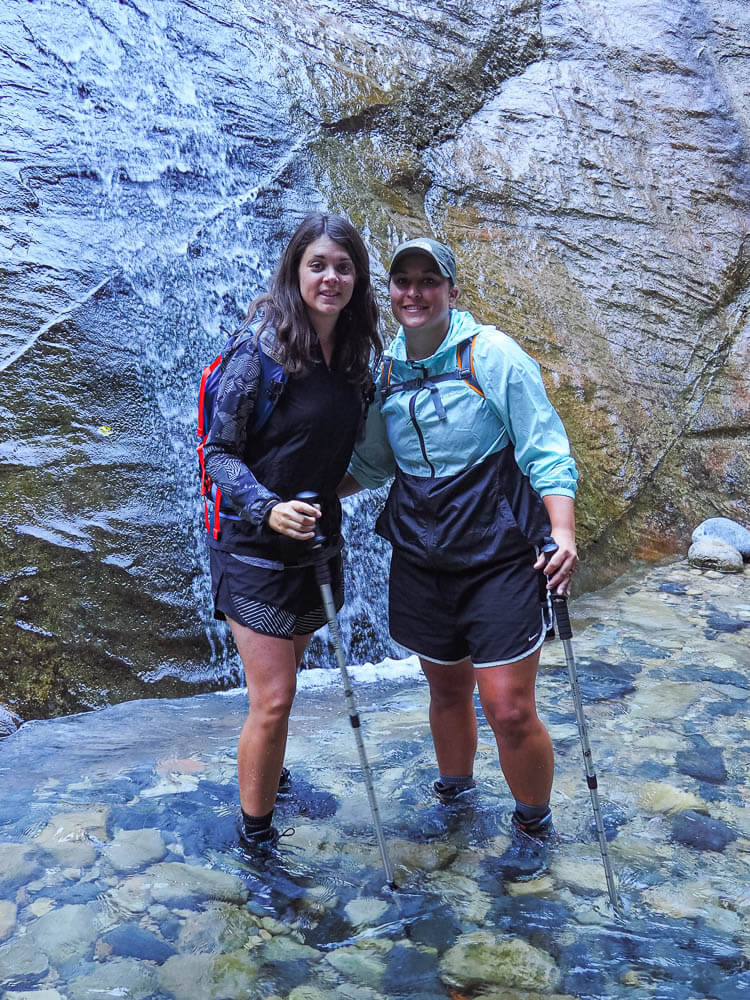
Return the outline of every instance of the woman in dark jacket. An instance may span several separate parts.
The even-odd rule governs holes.
[[[272,846],[279,836],[271,824],[277,791],[289,783],[289,773],[283,766],[290,712],[296,688],[296,671],[313,632],[327,622],[310,557],[316,522],[327,541],[337,609],[343,604],[341,509],[335,490],[347,468],[362,419],[372,360],[382,350],[367,251],[357,231],[343,218],[316,213],[306,217],[291,238],[267,293],[252,303],[245,324],[224,362],[213,418],[204,449],[206,471],[230,516],[221,516],[219,536],[208,535],[215,617],[229,622],[244,668],[251,707],[237,746],[243,844],[252,849]],[[253,434],[253,421],[261,380],[261,355],[282,366],[287,380],[267,422]],[[303,491],[315,491],[321,503],[313,505],[294,498]]]

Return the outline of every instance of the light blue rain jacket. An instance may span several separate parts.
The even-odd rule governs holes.
[[[434,355],[418,362],[408,360],[403,328],[398,333],[387,353],[394,359],[390,379],[391,386],[423,376],[429,384],[429,377],[457,369],[457,345],[475,335],[471,364],[485,398],[459,378],[383,396],[379,393],[370,409],[364,441],[357,446],[348,470],[362,487],[376,488],[396,476],[386,504],[375,529],[414,561],[458,570],[491,560],[511,559],[541,544],[551,529],[541,497],[552,494],[575,497],[578,476],[563,424],[547,398],[538,364],[511,338],[494,327],[479,325],[469,313],[452,310],[449,330]]]

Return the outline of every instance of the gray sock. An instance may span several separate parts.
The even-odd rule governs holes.
[[[444,787],[454,788],[458,792],[474,787],[475,783],[472,774],[466,775],[444,775],[441,773],[439,777],[440,784]]]
[[[526,826],[532,829],[545,825],[551,818],[551,811],[549,807],[549,801],[542,805],[531,805],[515,800],[515,813],[519,820]]]

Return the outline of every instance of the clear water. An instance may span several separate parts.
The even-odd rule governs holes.
[[[729,1000],[750,990],[748,750],[748,578],[711,578],[679,566],[637,575],[573,604],[574,641],[611,855],[624,915],[615,914],[607,895],[560,643],[545,646],[538,699],[556,747],[555,820],[561,837],[544,872],[526,882],[503,877],[496,861],[506,848],[511,801],[500,773],[493,740],[481,713],[476,798],[466,806],[444,809],[429,795],[434,772],[425,686],[411,660],[354,669],[356,692],[397,889],[387,888],[343,699],[335,676],[303,676],[292,720],[288,758],[296,795],[276,808],[279,829],[293,828],[271,860],[248,860],[237,847],[234,747],[245,709],[244,691],[175,701],[131,702],[86,715],[29,724],[0,745],[2,895],[15,909],[0,950],[0,983],[7,989],[54,989],[62,996],[377,998],[488,996],[642,997]],[[195,885],[195,872],[212,872],[221,882]],[[22,862],[8,852],[14,843],[28,848]],[[462,965],[457,958],[473,942],[477,950]]]

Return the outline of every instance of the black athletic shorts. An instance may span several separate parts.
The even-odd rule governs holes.
[[[258,633],[284,639],[312,633],[328,623],[314,576],[314,566],[266,569],[244,562],[243,557],[226,551],[210,548],[210,566],[215,619],[222,620],[229,618]],[[331,561],[333,599],[337,612],[344,604],[344,591],[342,559],[338,554]],[[263,592],[262,579],[265,574],[272,574],[266,591],[281,593],[287,588],[291,601],[288,607],[269,602]],[[313,586],[314,600],[309,596]],[[284,588],[285,579],[289,586]]]
[[[457,573],[443,572],[415,564],[405,559],[394,549],[391,563],[389,595],[389,623],[391,637],[408,651],[432,662],[449,665],[470,657],[475,667],[487,667],[511,663],[527,657],[541,646],[553,621],[551,603],[546,590],[546,576],[532,567],[536,557],[532,549],[528,558]]]

